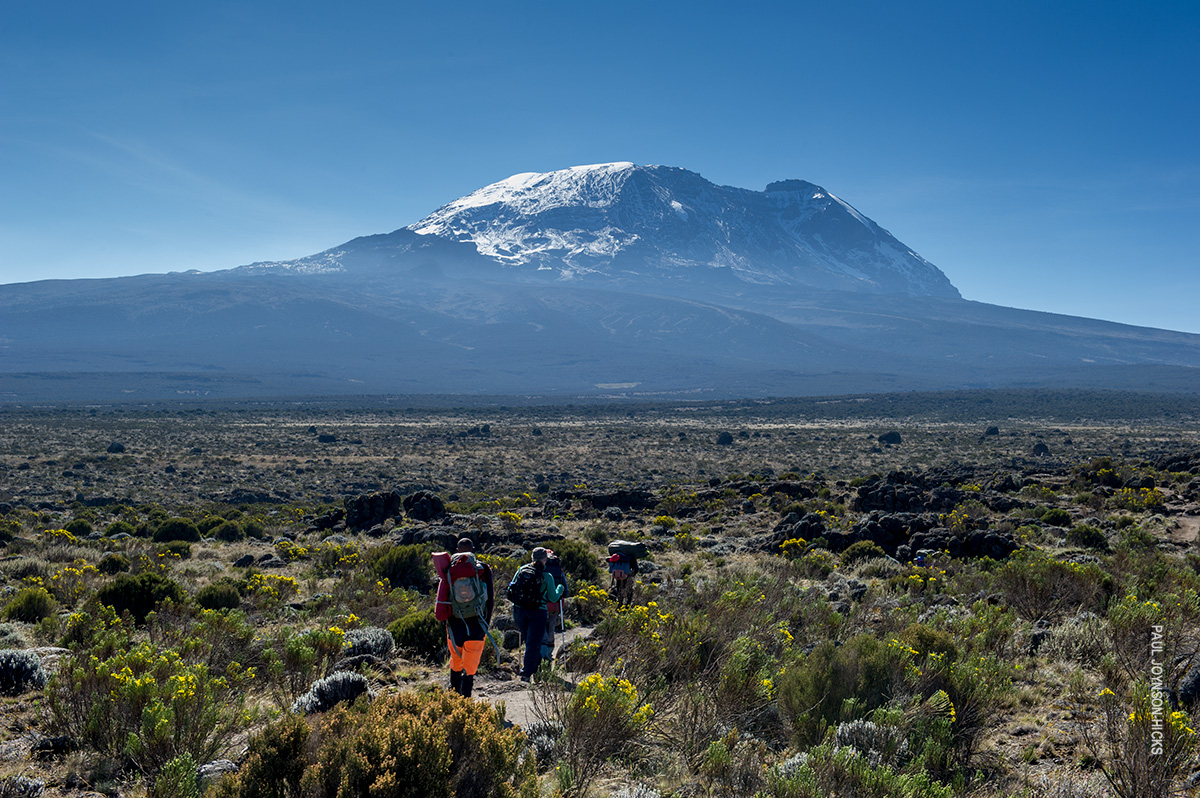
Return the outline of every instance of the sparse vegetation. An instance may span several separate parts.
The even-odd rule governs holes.
[[[815,401],[521,410],[228,409],[4,411],[0,480],[0,680],[14,724],[0,735],[66,735],[79,747],[72,756],[0,765],[0,783],[25,773],[47,784],[112,784],[133,795],[193,795],[195,766],[250,744],[240,771],[217,781],[210,796],[329,795],[387,784],[391,794],[602,796],[620,782],[628,795],[890,796],[1000,798],[1043,784],[1089,784],[1089,794],[1148,795],[1182,787],[1194,758],[1195,653],[1200,647],[1200,452],[1195,445],[1196,414],[1175,403],[1170,422],[1108,426],[1098,417],[1068,428],[1006,418],[1002,433],[980,437],[984,424],[956,419],[952,397],[937,424],[923,425],[920,396],[833,403],[844,415],[825,423]],[[430,554],[470,535],[496,575],[498,619],[509,614],[502,586],[536,544],[556,550],[572,584],[565,625],[590,627],[528,693],[510,693],[519,657],[486,650],[471,702],[431,687],[445,681],[446,631],[432,613]],[[617,538],[646,543],[628,607],[610,600],[605,544]],[[1144,758],[1155,661],[1165,687],[1180,696],[1165,758]],[[440,495],[450,513],[427,518],[363,500],[355,526],[347,527],[347,498]],[[508,730],[488,702],[532,694],[536,721]],[[880,447],[878,434],[893,428],[904,443]],[[1053,455],[1030,456],[1032,440],[1047,440]],[[1061,395],[1045,408],[1090,407]],[[1133,406],[1115,396],[1099,416]]]

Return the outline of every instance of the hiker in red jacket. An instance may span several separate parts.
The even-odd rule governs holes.
[[[473,541],[465,537],[457,542],[457,552],[453,555],[435,555],[435,564],[444,562],[445,566],[438,565],[440,579],[434,616],[446,624],[448,649],[450,653],[450,687],[465,697],[471,697],[474,678],[480,662],[494,607],[494,588],[492,572],[489,566],[475,559]]]

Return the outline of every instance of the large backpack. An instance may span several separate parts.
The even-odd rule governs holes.
[[[546,572],[550,574],[554,580],[556,586],[560,585],[564,587],[563,595],[566,596],[569,591],[569,586],[567,582],[560,558],[552,553],[548,556],[546,567]],[[558,612],[560,607],[560,602],[547,603],[547,609],[552,613]]]
[[[644,542],[638,541],[615,540],[608,543],[608,555],[620,554],[629,559],[639,559],[646,558],[649,553],[648,548]]]
[[[451,558],[446,580],[449,584],[449,597],[451,613],[457,618],[465,619],[485,616],[488,596],[486,582],[480,577],[479,566],[473,553],[456,553]]]
[[[519,568],[508,586],[507,597],[513,605],[527,609],[537,609],[543,606],[544,602],[543,593],[544,588],[543,575],[531,564],[526,564]]]

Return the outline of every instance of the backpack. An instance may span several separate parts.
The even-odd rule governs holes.
[[[608,544],[608,551],[609,555],[619,554],[629,559],[638,559],[645,558],[649,555],[649,550],[644,542],[638,541],[614,540]]]
[[[566,596],[569,591],[569,587],[567,583],[560,558],[559,558],[551,552],[547,559],[546,572],[550,574],[554,580],[556,586],[560,585],[564,587],[563,595]],[[559,602],[552,602],[547,605],[547,609],[552,613],[559,611]]]
[[[527,609],[538,609],[544,604],[543,593],[544,586],[542,573],[538,572],[532,564],[525,564],[518,569],[508,587],[507,596],[513,605]]]
[[[451,613],[457,618],[465,619],[485,616],[488,596],[486,584],[479,574],[479,567],[474,555],[470,553],[457,553],[452,556],[447,573],[447,581],[449,585],[449,597]]]

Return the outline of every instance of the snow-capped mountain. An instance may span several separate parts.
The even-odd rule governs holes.
[[[747,397],[1021,386],[1200,391],[1200,336],[963,301],[943,273],[853,208],[818,186],[797,179],[769,184],[764,191],[718,186],[685,169],[617,163],[511,177],[452,202],[408,228],[358,238],[297,261],[259,263],[218,272],[0,285],[0,401],[133,400],[203,396],[243,397],[391,393],[605,395],[619,385],[640,396]]]
[[[514,271],[562,281],[597,279],[696,281],[729,278],[751,285],[791,285],[830,290],[958,298],[959,294],[944,274],[871,220],[823,188],[800,180],[777,181],[761,191],[715,185],[694,172],[666,166],[640,166],[624,162],[570,168],[546,173],[522,173],[480,189],[446,205],[406,229],[414,233],[473,244],[477,251]]]

